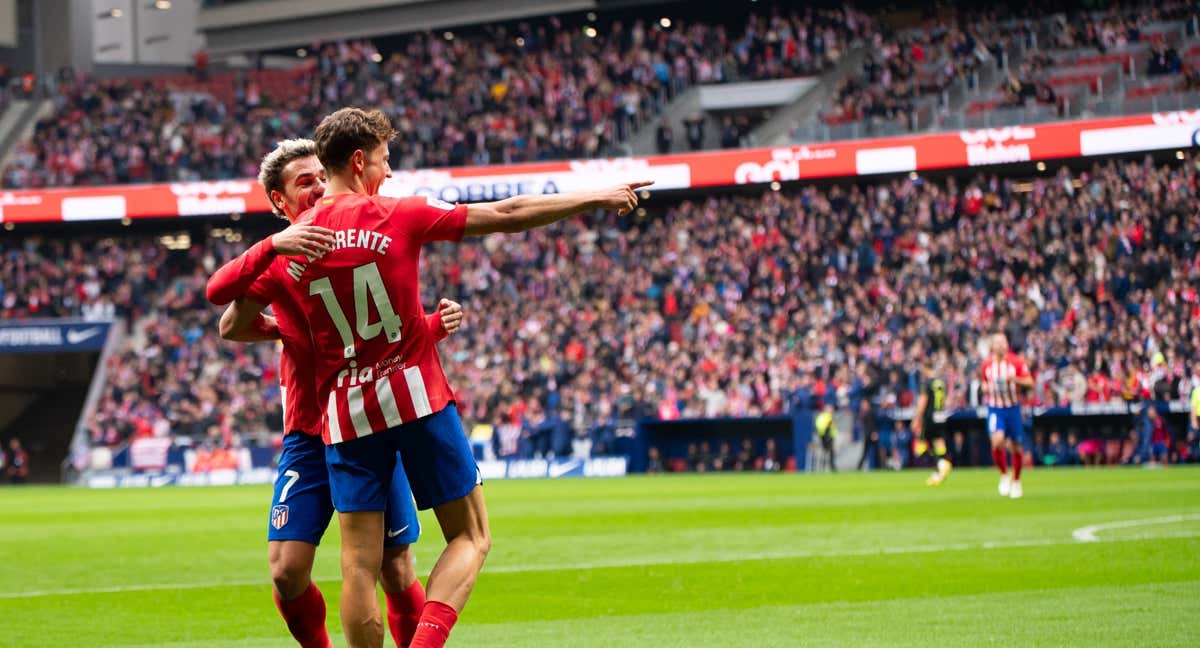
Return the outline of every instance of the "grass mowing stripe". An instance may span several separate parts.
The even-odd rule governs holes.
[[[490,624],[466,623],[457,627],[451,645],[463,647],[485,645],[491,648],[629,646],[681,647],[708,646],[759,648],[766,646],[896,646],[922,648],[932,645],[963,646],[993,645],[1004,646],[1194,646],[1199,636],[1194,624],[1194,594],[1200,590],[1200,580],[1177,583],[1124,586],[1085,587],[955,596],[934,596],[863,602],[837,602],[744,609],[714,609],[701,612],[607,616],[594,619]],[[1085,608],[1088,614],[1075,618],[1063,610]]]
[[[819,558],[876,556],[1036,547],[1073,544],[1081,540],[1043,540],[986,542],[973,545],[966,543],[905,547],[817,552],[800,550],[761,553],[750,555],[711,557],[696,557],[674,560],[648,559],[644,560],[624,559],[607,562],[595,562],[571,564],[519,565],[485,568],[484,573],[499,574],[541,572],[553,572],[666,565],[686,565],[773,560]],[[206,589],[225,587],[246,587],[263,585],[265,580],[140,584],[124,586],[30,591],[24,592],[0,592],[0,599],[12,599],[165,590]],[[1173,538],[1200,538],[1200,532],[1179,532],[1181,533],[1147,534],[1104,540],[1104,542],[1123,542]],[[1158,523],[1174,522],[1186,519],[1200,519],[1200,516],[1174,516],[1174,518],[1155,518]],[[1098,538],[1086,542],[1101,542]]]

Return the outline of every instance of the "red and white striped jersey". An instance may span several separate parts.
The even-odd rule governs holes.
[[[982,366],[981,372],[982,388],[982,400],[986,406],[1000,408],[1012,407],[1019,405],[1019,393],[1017,384],[1015,379],[1031,377],[1030,372],[1023,359],[1016,354],[1010,352],[1003,360],[997,361],[994,356],[989,356]]]
[[[280,339],[280,396],[284,419],[284,435],[295,432],[319,436],[324,428],[326,411],[318,402],[312,347],[312,340],[305,323],[305,317],[297,305],[288,300],[272,303]],[[246,294],[276,258],[269,239],[256,244],[217,270],[208,281],[207,292],[210,300],[219,305],[228,303]],[[425,316],[437,342],[447,334],[437,311]]]
[[[298,306],[312,341],[317,402],[324,403],[325,423],[323,438],[328,445],[352,440],[436,413],[454,400],[435,349],[438,333],[422,311],[417,277],[420,249],[424,243],[441,240],[460,241],[465,230],[466,208],[423,197],[398,199],[357,194],[340,194],[323,198],[297,221],[329,228],[335,232],[334,250],[319,259],[279,257],[246,293],[251,300],[265,304],[292,303]]]

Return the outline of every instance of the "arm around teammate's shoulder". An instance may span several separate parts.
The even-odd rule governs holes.
[[[245,299],[238,299],[228,305],[219,321],[218,327],[220,336],[226,340],[240,342],[254,342],[276,340],[281,338],[275,318],[262,314],[265,306],[256,302]]]
[[[245,294],[248,289],[266,270],[277,256],[307,255],[316,258],[332,249],[334,241],[333,231],[326,228],[307,225],[295,224],[260,241],[217,270],[207,282],[206,298],[215,305],[226,305]]]
[[[612,209],[622,216],[632,211],[638,204],[637,189],[651,185],[650,180],[616,185],[602,190],[540,195],[522,195],[495,202],[469,204],[467,208],[465,235],[483,235],[500,232],[515,233],[547,225],[584,212],[597,209]]]

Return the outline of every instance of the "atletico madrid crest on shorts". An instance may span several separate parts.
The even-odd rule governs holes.
[[[289,507],[286,505],[277,505],[272,508],[270,520],[272,527],[278,530],[287,524],[289,513]]]

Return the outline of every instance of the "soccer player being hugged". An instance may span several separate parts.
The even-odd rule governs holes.
[[[987,408],[987,428],[990,436],[994,462],[1001,474],[998,490],[1001,496],[1020,498],[1023,494],[1020,479],[1023,462],[1023,425],[1019,402],[1019,390],[1034,388],[1034,380],[1024,360],[1010,350],[1008,339],[1003,333],[995,333],[991,339],[989,357],[984,361],[981,371],[981,388],[983,401]],[[1007,452],[1012,453],[1012,476],[1008,471]]]
[[[435,337],[421,309],[418,273],[422,245],[499,232],[520,232],[593,210],[612,209],[623,215],[637,207],[637,189],[650,183],[624,183],[602,190],[553,195],[519,196],[489,203],[454,205],[422,196],[396,199],[377,195],[385,179],[390,177],[389,144],[396,133],[383,112],[344,108],[326,117],[314,132],[318,158],[330,177],[325,195],[299,220],[334,232],[333,251],[277,258],[249,290],[237,319],[254,319],[267,304],[301,312],[313,341],[318,398],[325,408],[326,459],[342,537],[341,621],[349,646],[378,648],[383,638],[375,587],[381,564],[387,496],[399,454],[419,509],[433,508],[447,544],[426,583],[427,598],[411,648],[442,647],[468,599],[491,545],[482,481],[434,345]]]
[[[312,357],[312,343],[300,315],[281,303],[272,318],[262,314],[239,321],[237,316],[243,295],[274,259],[282,255],[310,254],[317,256],[332,248],[335,241],[332,230],[295,223],[299,216],[325,194],[325,177],[312,140],[284,140],[262,160],[259,178],[276,214],[294,224],[260,242],[218,270],[208,282],[208,299],[219,306],[232,303],[221,318],[220,334],[227,339],[243,342],[281,340],[280,389],[284,412],[284,438],[268,525],[268,553],[276,605],[294,639],[303,647],[324,647],[331,645],[325,625],[326,608],[323,596],[311,577],[316,548],[332,517],[333,509],[321,431],[324,409],[318,400]],[[399,648],[409,645],[425,602],[425,592],[416,577],[410,547],[421,531],[403,467],[398,466],[389,490],[380,580],[386,595],[389,630]],[[443,299],[436,314],[425,315],[427,326],[438,340],[461,327],[462,311],[458,304]]]
[[[935,471],[926,481],[926,485],[935,486],[942,484],[952,469],[952,464],[947,455],[947,447],[945,437],[945,425],[935,419],[935,414],[944,411],[946,405],[947,383],[937,372],[930,357],[926,355],[922,362],[922,380],[920,393],[911,425],[914,438],[922,438],[928,444],[927,453],[931,453],[935,461]]]

